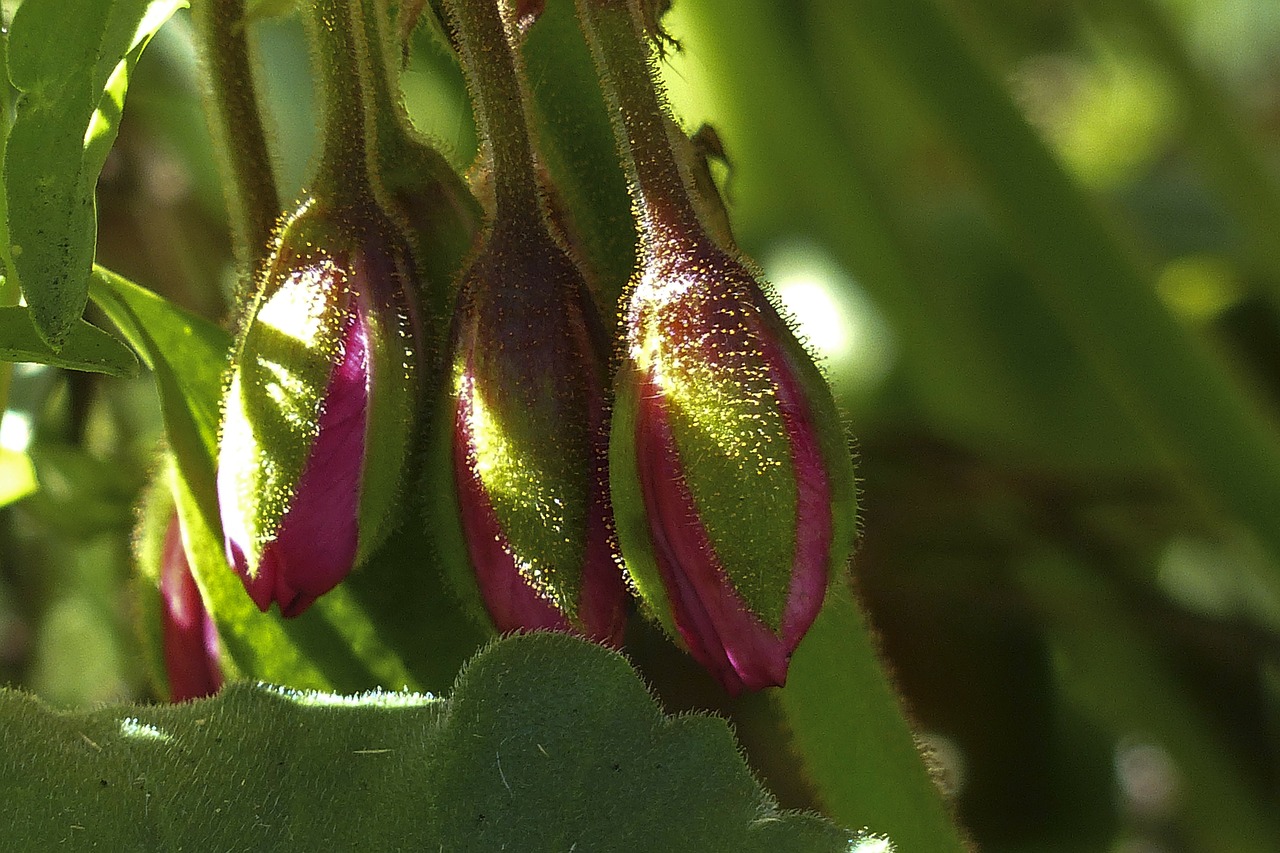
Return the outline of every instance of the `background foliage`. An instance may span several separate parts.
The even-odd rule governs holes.
[[[866,516],[855,571],[863,603],[960,820],[987,850],[1268,851],[1280,842],[1280,441],[1275,420],[1280,399],[1280,8],[1268,0],[677,0],[665,23],[683,47],[663,66],[674,104],[690,130],[713,122],[728,158],[715,161],[740,245],[759,262],[822,356],[857,441]],[[0,447],[0,679],[66,709],[153,695],[136,626],[140,598],[128,542],[165,423],[195,414],[160,408],[152,376],[118,379],[21,363],[10,374]],[[128,108],[98,183],[98,262],[215,323],[225,318],[235,279],[221,188],[203,117],[189,21],[180,11],[139,60],[129,83]],[[658,636],[639,627],[627,646],[670,711],[712,707],[731,716],[754,769],[785,807],[831,806],[788,762],[786,735],[769,699],[750,697],[729,704]],[[282,196],[296,198],[317,140],[307,53],[296,18],[264,14],[254,28]],[[405,84],[409,111],[461,170],[473,160],[476,142],[460,73],[425,27],[416,34]],[[535,94],[564,161],[590,165],[591,143],[557,103],[587,70],[533,42],[529,62]],[[149,363],[152,356],[126,327],[146,301],[119,285],[109,318]],[[584,171],[582,198],[604,221],[619,214]],[[132,366],[108,347],[99,353],[105,372],[128,373]],[[410,675],[443,690],[453,681],[448,668]],[[857,742],[827,729],[827,744]],[[806,707],[791,686],[782,699]]]

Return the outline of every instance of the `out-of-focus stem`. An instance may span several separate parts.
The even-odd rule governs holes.
[[[207,115],[224,180],[237,260],[243,273],[250,275],[260,267],[269,253],[268,248],[281,206],[258,104],[245,22],[245,0],[199,0],[194,4],[193,15],[204,72],[208,82],[204,92]]]

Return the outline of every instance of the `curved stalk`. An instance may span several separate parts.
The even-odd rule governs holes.
[[[224,177],[236,259],[246,279],[265,262],[281,204],[261,118],[245,23],[245,0],[201,0],[194,4],[193,19],[198,38],[201,60],[208,82],[204,95],[207,115],[220,167]]]

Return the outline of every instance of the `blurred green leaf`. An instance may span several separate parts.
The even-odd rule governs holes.
[[[1190,698],[1166,655],[1117,602],[1118,593],[1064,553],[1047,552],[1034,555],[1021,570],[1018,580],[1034,602],[1042,618],[1067,700],[1114,735],[1118,751],[1127,739],[1138,739],[1169,755],[1172,775],[1165,779],[1142,778],[1129,784],[1146,785],[1149,795],[1160,794],[1160,786],[1168,784],[1165,800],[1152,804],[1187,834],[1187,849],[1263,853],[1274,850],[1280,828],[1273,802],[1257,796],[1208,719]],[[1123,773],[1123,760],[1117,755],[1116,763]]]
[[[1032,278],[1078,348],[1155,443],[1185,476],[1188,487],[1202,492],[1254,529],[1273,555],[1280,555],[1280,518],[1271,509],[1280,503],[1280,447],[1275,430],[1218,359],[1171,314],[1111,223],[1057,162],[1002,88],[976,58],[934,0],[913,0],[908,4],[879,0],[814,0],[811,29],[826,51],[864,50],[904,76],[943,122],[974,168],[984,190],[1038,274]],[[850,84],[841,65],[831,62],[835,91]],[[1272,587],[1280,591],[1280,576],[1271,576]]]
[[[1136,41],[1164,74],[1185,115],[1186,138],[1209,179],[1217,186],[1219,199],[1233,212],[1248,251],[1267,274],[1259,280],[1260,290],[1271,302],[1272,310],[1280,314],[1280,253],[1275,252],[1276,236],[1280,231],[1280,183],[1242,122],[1228,93],[1199,68],[1185,45],[1181,42],[1165,9],[1152,0],[1124,0],[1120,2],[1089,0],[1082,5],[1089,15]]]
[[[11,362],[37,362],[73,370],[103,373],[115,376],[135,376],[138,370],[137,360],[130,350],[113,336],[82,320],[76,319],[66,332],[63,345],[58,351],[53,350],[40,335],[35,325],[33,314],[25,307],[9,306],[0,308],[0,360]]]
[[[41,337],[57,352],[66,343],[85,304],[96,239],[94,192],[98,176],[117,131],[130,74],[151,36],[186,0],[92,0],[78,4],[74,25],[68,26],[67,6],[58,0],[29,0],[20,6],[9,29],[8,77],[21,93],[5,151],[4,170],[12,273],[20,284]]]
[[[25,508],[39,518],[63,545],[70,547],[73,542],[84,548],[92,540],[106,534],[128,531],[132,518],[131,502],[136,494],[140,474],[135,465],[127,465],[118,460],[98,458],[81,447],[45,438],[34,442],[28,449],[41,487]]]
[[[622,656],[564,635],[538,634],[509,638],[488,648],[467,667],[447,701],[414,694],[381,693],[344,697],[236,683],[218,697],[178,706],[120,706],[60,715],[21,693],[0,690],[0,812],[9,845],[40,850],[80,839],[113,849],[357,849],[373,844],[411,850],[630,850],[848,851],[857,844],[853,836],[816,817],[783,813],[749,773],[724,722],[704,716],[664,717]]]
[[[867,826],[871,831],[888,835],[901,850],[962,851],[967,849],[952,820],[949,809],[926,767],[895,691],[877,657],[869,629],[845,583],[837,582],[830,590],[821,613],[793,657],[786,687],[774,693],[793,735],[793,746],[830,815],[849,826]]]

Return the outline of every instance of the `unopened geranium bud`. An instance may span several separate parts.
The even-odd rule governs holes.
[[[326,107],[321,156],[309,197],[280,228],[273,251],[241,323],[224,403],[217,481],[227,555],[257,606],[265,611],[274,600],[286,616],[298,615],[364,561],[396,526],[400,492],[415,434],[425,341],[413,252],[404,231],[381,207],[385,193],[370,167],[367,78],[369,65],[363,17],[354,0],[315,0],[306,6]]]
[[[570,258],[544,235],[501,233],[476,260],[465,277],[454,331],[452,395],[450,399],[453,482],[466,552],[485,606],[497,630],[546,628],[575,631],[604,642],[619,644],[624,621],[625,593],[611,515],[606,467],[607,425],[605,362],[589,317],[590,303],[582,278]]]
[[[675,130],[655,87],[650,67],[658,4],[603,0],[577,0],[577,9],[603,81],[621,120],[615,124],[619,149],[626,160],[640,240],[639,264],[625,317],[625,355],[617,374],[610,463],[614,505],[624,557],[638,590],[667,629],[731,693],[785,683],[790,658],[820,610],[829,580],[849,557],[856,504],[851,463],[831,393],[810,358],[768,299],[754,275],[709,234],[692,194],[687,144],[673,145]]]
[[[573,631],[611,645],[620,643],[625,617],[626,596],[613,526],[606,469],[607,445],[606,357],[601,328],[581,272],[548,230],[523,111],[516,55],[506,47],[517,26],[512,17],[503,22],[497,3],[455,0],[446,4],[456,28],[464,67],[474,91],[477,117],[492,163],[493,213],[478,250],[462,278],[451,338],[451,385],[441,437],[451,476],[444,485],[456,500],[459,549],[488,616],[499,631],[542,628]]]
[[[413,270],[410,247],[376,207],[335,207],[315,198],[286,223],[239,338],[225,401],[218,469],[218,491],[228,558],[258,606],[265,611],[276,600],[287,617],[299,614],[335,585],[376,547],[396,521],[393,512],[413,431],[419,370],[417,307],[412,292]]]
[[[172,701],[182,701],[213,695],[220,690],[223,680],[219,659],[219,644],[216,629],[193,577],[183,542],[177,513],[173,512],[167,525],[162,547],[159,580],[163,658]]]
[[[651,258],[633,292],[626,322],[627,353],[617,379],[618,395],[612,446],[614,494],[627,561],[641,592],[694,656],[732,692],[784,684],[790,657],[820,609],[831,573],[847,556],[848,523],[854,510],[851,470],[834,404],[812,363],[746,268],[708,241]]]

